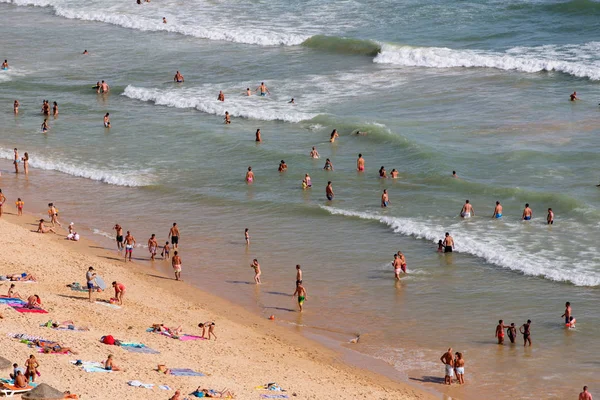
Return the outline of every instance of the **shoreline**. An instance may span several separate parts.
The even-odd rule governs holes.
[[[32,236],[35,244],[27,243],[33,247],[51,247],[68,254],[68,258],[75,259],[81,258],[110,266],[121,275],[132,277],[138,287],[133,290],[144,292],[151,288],[152,292],[159,290],[165,298],[175,298],[177,304],[192,303],[190,310],[207,310],[217,322],[219,340],[214,342],[200,341],[203,343],[220,344],[224,335],[221,325],[233,324],[241,326],[242,331],[250,331],[272,346],[277,346],[286,350],[279,354],[288,359],[290,353],[301,354],[300,361],[314,363],[311,368],[330,370],[335,375],[352,376],[351,382],[360,383],[360,387],[368,387],[371,393],[381,392],[386,394],[375,398],[422,399],[433,399],[438,397],[415,385],[395,381],[383,375],[362,368],[358,369],[346,360],[352,349],[345,349],[346,354],[332,349],[307,337],[303,334],[294,332],[289,327],[269,321],[236,304],[206,292],[185,282],[178,282],[154,268],[150,271],[145,267],[136,262],[126,264],[113,256],[117,253],[96,245],[95,240],[83,238],[78,242],[64,241],[64,234],[45,234],[42,240],[38,239],[39,234],[18,229],[20,235]],[[81,266],[75,276],[69,276],[76,267],[72,267],[67,271],[61,271],[62,282],[52,282],[63,290],[58,290],[59,294],[44,289],[47,280],[42,269],[33,267],[26,271],[37,275],[42,274],[42,278],[37,278],[40,283],[26,285],[17,283],[17,291],[29,293],[33,287],[42,298],[51,298],[49,305],[44,300],[44,306],[50,307],[56,303],[64,303],[67,308],[82,302],[89,306],[95,305],[87,303],[87,292],[73,292],[64,286],[72,281],[83,281],[76,276],[82,277],[87,269]],[[59,316],[49,308],[50,314],[30,314],[16,320],[22,322],[22,329],[37,331],[26,333],[39,335],[52,340],[57,340],[67,346],[72,345],[61,338],[53,338],[50,329],[35,327],[51,318],[55,320],[64,320],[65,316]],[[31,231],[36,229],[36,214],[27,213],[22,217],[17,217],[15,213],[5,211],[0,226],[0,236],[15,229],[15,225]],[[2,309],[5,318],[2,324],[4,328],[0,340],[5,342],[8,351],[3,356],[8,357],[17,362],[25,357],[31,350],[6,337],[6,326],[6,322],[12,320],[16,313]],[[85,394],[85,398],[100,398],[85,392],[76,382],[70,387],[65,387],[59,374],[66,371],[54,370],[58,373],[50,373],[42,366],[43,376],[42,382],[60,385],[59,389]],[[127,284],[127,293],[124,308],[120,310],[93,310],[101,314],[109,314],[113,312],[122,312],[131,308],[138,308],[140,300],[137,294],[131,295],[130,290],[131,284]],[[43,366],[56,362],[74,358],[74,356],[40,355],[38,358]],[[175,324],[174,320],[182,320],[167,311],[167,318],[161,316],[159,320],[145,320],[143,326],[149,326],[153,323]],[[142,334],[136,330],[135,335],[143,337],[143,342],[153,348],[160,347],[154,343],[158,339],[164,339],[158,335]],[[72,319],[77,323],[82,320],[82,314],[77,312],[80,307],[74,307],[69,313],[68,319]],[[107,334],[92,325],[90,333],[96,333],[94,343],[96,348],[105,346],[97,343],[100,336]],[[316,394],[298,393],[298,398],[318,398],[318,390]],[[124,331],[113,326],[115,337],[123,339]],[[79,354],[76,359],[85,359],[85,353],[79,347],[75,346]],[[247,396],[240,396],[240,388],[230,387],[241,399]],[[183,326],[190,332],[195,323],[190,326],[189,321]],[[284,387],[291,387],[280,380],[274,380]],[[330,398],[346,398],[341,392],[338,397],[330,394]],[[108,289],[98,297],[106,297],[110,290]],[[77,370],[74,366],[72,371],[66,365],[65,370],[72,372]],[[123,364],[124,356],[118,355],[118,359]],[[134,388],[137,393],[143,394],[142,389]],[[32,255],[40,257],[35,250]],[[350,393],[347,386],[343,392]],[[189,334],[198,334],[197,329]],[[228,343],[236,338],[227,338]],[[359,358],[369,356],[357,354]],[[227,315],[225,324],[222,316]],[[185,284],[185,291],[179,290]],[[57,299],[58,295],[66,299]],[[6,283],[1,288],[7,289]],[[110,349],[103,349],[107,354]],[[75,297],[69,294],[80,294]],[[18,272],[10,270],[6,273]],[[110,277],[107,282],[114,280]],[[16,327],[13,323],[8,326]],[[126,282],[120,278],[116,280]],[[132,319],[139,323],[139,319]],[[263,382],[256,382],[256,386]],[[319,373],[315,378],[323,374]],[[189,387],[190,391],[195,388]]]

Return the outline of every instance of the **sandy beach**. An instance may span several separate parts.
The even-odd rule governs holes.
[[[36,283],[16,283],[16,289],[24,297],[38,293],[48,314],[19,313],[4,304],[0,310],[4,317],[0,322],[0,355],[22,366],[29,354],[35,354],[40,364],[38,382],[47,383],[62,391],[69,390],[84,399],[169,399],[178,388],[185,396],[198,387],[220,390],[227,387],[242,399],[259,399],[261,394],[283,394],[300,399],[430,399],[434,396],[365,371],[352,368],[341,363],[338,355],[285,328],[193,287],[133,263],[124,263],[118,253],[105,250],[90,241],[71,242],[64,239],[65,234],[35,234],[36,224],[32,215],[20,217],[5,214],[0,221],[0,239],[3,243],[3,250],[0,254],[1,274],[28,272],[39,278]],[[65,285],[76,281],[85,286],[85,274],[91,265],[109,286],[107,290],[95,295],[100,300],[107,300],[115,294],[109,284],[115,280],[127,286],[123,308],[115,309],[96,303],[88,303],[87,292],[74,291]],[[197,323],[215,320],[217,340],[200,340],[182,341],[145,331],[155,322],[171,327],[182,325],[185,334],[201,335]],[[8,333],[24,333],[56,341],[75,350],[77,355],[37,354],[37,350],[8,337]],[[75,360],[103,362],[109,354],[113,354],[117,365],[127,371],[107,373],[88,373],[69,362]],[[123,347],[105,345],[98,340],[105,335],[111,335],[123,341],[142,343],[161,354],[140,354],[127,352]],[[77,327],[88,327],[89,331],[56,330],[40,326],[49,320],[60,321],[72,320]],[[158,364],[164,364],[169,368],[192,369],[207,376],[171,376],[157,372]],[[286,392],[261,391],[255,388],[269,382],[277,382]],[[156,385],[151,389],[128,386],[127,382],[133,380]],[[4,280],[0,286],[0,292],[7,292],[10,284]],[[157,385],[168,385],[172,390],[160,390]]]

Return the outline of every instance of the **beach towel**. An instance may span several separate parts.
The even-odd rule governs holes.
[[[47,311],[42,309],[36,308],[31,309],[22,307],[21,306],[17,307],[14,307],[13,305],[13,309],[18,312],[23,313],[40,313],[44,314],[48,312]]]
[[[145,354],[160,354],[160,352],[155,350],[148,347],[129,347],[127,346],[123,348],[129,352]]]
[[[185,335],[179,336],[179,340],[183,341],[200,340],[204,340],[206,339],[198,336],[192,335],[183,334]]]
[[[153,328],[149,328],[145,331],[161,335],[175,339],[178,339],[182,341],[200,340],[204,340],[206,339],[198,336],[185,334],[183,334],[179,335],[181,336],[174,336],[167,332],[164,332],[154,331]]]
[[[288,395],[282,394],[261,394],[260,396],[261,398],[270,399],[282,399],[289,398]]]
[[[156,385],[152,384],[145,384],[139,381],[135,380],[131,381],[127,381],[128,385],[136,387],[140,387],[148,389],[151,389]]]
[[[38,353],[49,354],[71,354],[69,353],[71,352],[62,350],[58,351],[53,351],[53,350],[49,352],[44,351],[44,349],[42,348],[38,348]]]
[[[77,366],[81,366],[84,371],[90,373],[101,372],[108,373],[113,372],[110,370],[106,370],[104,367],[102,363],[98,362],[77,360],[77,361],[71,361],[71,363]],[[78,361],[82,363],[79,365],[77,365]]]
[[[97,301],[94,303],[102,305],[115,309],[121,309],[121,306],[109,303],[107,302]]]
[[[121,347],[128,347],[141,348],[146,347],[143,343],[129,342],[119,341]]]
[[[191,369],[170,369],[170,375],[179,376],[205,376],[205,375],[199,372],[194,371]]]
[[[29,335],[24,333],[8,333],[7,336],[15,339],[19,339],[20,340],[25,342],[23,343],[31,342],[36,340],[45,341],[50,341],[45,339],[40,336],[33,335]]]
[[[88,290],[86,285],[86,287],[82,287],[79,283],[75,282],[73,283],[68,285],[66,285],[72,289],[70,290],[82,292],[87,292]]]
[[[0,297],[0,303],[13,303],[22,304],[26,304],[26,302],[24,300],[17,298],[4,297]]]
[[[164,390],[174,390],[169,387],[170,386],[164,385],[159,385],[159,387],[158,385],[159,389]]]

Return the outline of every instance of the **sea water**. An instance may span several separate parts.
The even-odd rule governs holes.
[[[597,234],[600,222],[597,166],[600,63],[600,4],[592,1],[478,1],[455,3],[436,1],[312,1],[290,4],[280,1],[226,2],[155,0],[138,6],[134,1],[0,0],[0,59],[9,61],[9,71],[0,71],[0,157],[4,159],[0,186],[11,203],[21,196],[29,209],[39,211],[52,200],[64,221],[87,227],[85,234],[109,246],[114,222],[131,231],[142,246],[154,232],[164,244],[171,222],[180,224],[184,279],[269,317],[343,341],[362,335],[352,349],[390,364],[390,376],[442,390],[440,356],[449,346],[465,354],[468,386],[451,393],[460,398],[564,398],[599,380],[595,376],[600,275]],[[531,318],[534,347],[495,346],[494,329],[499,319],[519,326]],[[304,314],[297,313],[293,297],[296,264],[302,264],[308,297]],[[30,154],[30,177],[12,174],[12,148]],[[409,274],[399,283],[393,282],[392,255],[400,249],[407,257]],[[59,117],[49,117],[49,133],[40,132],[42,99],[58,102]],[[449,256],[436,253],[437,243],[447,231],[456,239],[456,252]],[[566,300],[572,303],[578,329],[566,331],[561,318]],[[251,259],[261,262],[264,285],[253,286]],[[474,205],[475,217],[464,221],[457,216],[466,198]],[[272,95],[244,97],[246,87],[254,90],[264,80]],[[399,170],[399,180],[378,179],[379,167]],[[111,93],[98,95],[92,87],[100,80],[107,80]],[[535,216],[531,222],[520,221],[525,202],[531,205]],[[324,192],[327,181],[332,181],[336,199],[327,203]],[[505,207],[502,220],[491,219],[496,200]],[[555,211],[556,224],[547,227],[544,217],[549,206]],[[381,190],[388,189],[391,207],[380,209]],[[367,160],[365,173],[355,171],[359,152]],[[243,181],[249,165],[257,178],[251,186]],[[313,188],[303,192],[300,182],[309,172]],[[104,129],[101,117],[109,112],[113,128]],[[183,84],[172,83],[176,69],[186,77]],[[251,246],[244,246],[243,228],[250,228]],[[307,156],[314,145],[322,156],[316,161]],[[156,261],[153,268],[169,271],[169,262]],[[22,103],[18,117],[11,112],[14,99]],[[146,260],[148,253],[141,245],[134,256]],[[281,175],[276,170],[281,159],[290,167]],[[326,157],[332,160],[334,171],[322,170]],[[333,128],[341,135],[332,145],[328,139]],[[581,102],[568,102],[571,92],[577,91]],[[232,125],[223,125],[225,110],[232,116]],[[253,141],[259,127],[264,142]],[[226,102],[215,100],[222,89]]]

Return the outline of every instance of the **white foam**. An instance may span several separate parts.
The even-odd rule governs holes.
[[[111,240],[116,240],[116,238],[115,234],[111,234],[106,232],[99,229],[93,228],[95,229],[92,229],[93,234],[97,235],[102,236]],[[141,243],[138,243],[134,246],[137,248],[148,248],[148,246]]]
[[[386,44],[382,46],[381,52],[373,59],[375,63],[434,68],[476,67],[506,70],[514,70],[531,73],[546,71],[555,71],[593,80],[600,80],[600,62],[596,54],[600,47],[600,42],[591,42],[581,45],[554,45],[535,47],[518,47],[510,49],[503,53],[479,50],[458,50],[447,48],[399,46]]]
[[[82,162],[79,163],[55,160],[38,154],[31,154],[29,162],[30,168],[34,168],[52,171],[56,171],[78,177],[94,180],[113,185],[133,187],[148,186],[152,184],[153,177],[146,171],[124,171],[123,169],[115,170],[104,170],[89,166]],[[0,158],[11,160],[14,159],[13,150],[0,148]]]
[[[433,221],[425,219],[390,217],[369,213],[345,210],[326,206],[320,207],[334,215],[341,215],[377,221],[388,226],[396,233],[421,239],[426,239],[434,243],[443,238],[445,231],[450,231],[455,240],[455,251],[480,257],[492,264],[532,276],[539,276],[549,280],[560,282],[569,282],[577,286],[600,286],[600,273],[595,262],[584,259],[578,260],[562,256],[560,247],[557,251],[545,250],[540,252],[539,246],[543,246],[549,239],[546,234],[542,243],[531,248],[526,247],[522,242],[518,231],[522,228],[522,224],[517,222],[513,223],[503,221],[506,228],[499,237],[489,229],[489,221],[484,225],[469,224],[468,228],[460,222],[451,222],[443,226]]]

